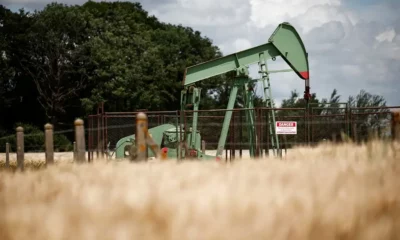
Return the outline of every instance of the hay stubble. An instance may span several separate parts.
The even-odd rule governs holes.
[[[394,153],[392,148],[386,148],[383,143],[373,143],[374,151],[367,151],[368,145],[360,146],[346,145],[334,147],[328,145],[312,150],[302,149],[292,150],[286,160],[280,161],[271,159],[254,161],[243,160],[227,165],[220,165],[213,162],[187,162],[178,164],[174,162],[138,164],[96,162],[90,165],[57,164],[44,170],[21,173],[0,173],[0,239],[189,239],[193,240],[200,239],[325,239],[400,239],[400,160]],[[384,147],[387,151],[378,151]]]

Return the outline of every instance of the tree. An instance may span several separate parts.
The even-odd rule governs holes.
[[[329,99],[327,98],[318,99],[315,94],[312,94],[308,111],[312,115],[307,124],[311,128],[304,130],[303,125],[304,120],[300,116],[305,113],[302,111],[286,110],[278,111],[277,119],[282,120],[294,120],[298,122],[298,134],[302,140],[305,133],[310,135],[311,142],[317,143],[324,139],[339,139],[341,133],[350,134],[354,139],[357,135],[358,140],[366,140],[371,129],[375,129],[382,133],[382,129],[386,126],[389,116],[389,110],[385,108],[385,100],[383,96],[373,95],[362,89],[356,97],[350,96],[348,102],[341,102],[341,97],[335,88],[331,94]],[[299,98],[299,94],[295,91],[292,91],[290,97],[282,101],[281,108],[287,108],[306,107],[303,99]],[[352,119],[346,119],[349,113],[346,104],[352,109]],[[346,120],[352,120],[351,124]]]
[[[368,139],[373,131],[377,131],[378,135],[381,137],[389,133],[386,131],[385,133],[385,128],[388,124],[390,120],[390,111],[386,106],[386,101],[383,96],[371,94],[362,89],[356,96],[349,96],[348,103],[352,110],[353,119],[352,126],[353,135],[360,141],[364,141]]]
[[[28,122],[42,125],[44,120],[42,117],[42,112],[37,101],[37,91],[32,91],[35,87],[30,77],[20,64],[21,59],[26,55],[29,41],[29,29],[32,24],[31,14],[22,10],[14,13],[0,5],[0,51],[1,55],[0,60],[0,114],[7,117],[2,118],[0,124],[6,129],[11,129],[16,121]],[[30,112],[34,114],[26,114]],[[13,134],[15,129],[12,130]]]
[[[7,97],[8,93],[10,92],[12,88],[10,80],[12,78],[13,72],[12,68],[10,66],[10,61],[6,54],[7,53],[8,43],[9,38],[7,37],[8,23],[7,19],[12,12],[4,7],[5,6],[0,5],[0,73],[1,71],[0,78],[0,113],[4,113],[11,105],[10,101]],[[0,130],[5,124],[5,118],[1,118],[0,123]]]
[[[212,41],[201,36],[200,32],[194,31],[190,28],[161,23],[156,18],[148,16],[139,3],[117,2],[109,3],[103,2],[99,3],[89,2],[82,6],[84,10],[92,16],[89,22],[90,36],[91,62],[96,70],[91,79],[91,95],[82,99],[83,104],[89,112],[98,102],[105,101],[109,110],[116,111],[131,111],[139,108],[153,110],[175,110],[180,108],[180,93],[185,67],[209,60],[220,55],[218,48],[212,45]],[[202,93],[207,92],[207,86]]]
[[[44,10],[40,12],[35,12],[31,17],[33,22],[29,30],[29,36],[28,48],[24,56],[20,61],[21,66],[31,77],[38,93],[38,100],[45,111],[49,121],[56,125],[58,117],[66,113],[66,109],[69,101],[73,98],[79,97],[80,91],[85,88],[88,77],[88,70],[85,64],[88,58],[86,51],[86,22],[84,16],[78,7],[68,7],[64,5],[54,3],[46,6]]]
[[[90,1],[81,6],[69,6],[55,3],[47,5],[42,11],[13,13],[4,7],[0,9],[0,50],[2,54],[0,61],[0,114],[8,116],[0,124],[14,132],[14,123],[19,122],[32,124],[41,128],[45,122],[51,121],[59,131],[65,125],[70,129],[72,121],[75,117],[90,114],[98,102],[106,102],[106,111],[130,111],[140,108],[146,108],[150,110],[177,110],[180,106],[180,94],[185,68],[223,55],[209,38],[205,37],[199,32],[187,27],[162,23],[142,9],[141,4],[128,2],[98,3]],[[224,76],[219,76],[197,84],[203,89],[204,107],[216,105],[217,100],[207,94],[221,86]]]

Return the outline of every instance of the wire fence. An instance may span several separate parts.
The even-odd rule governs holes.
[[[253,120],[247,115],[245,109],[234,109],[228,127],[225,149],[231,151],[232,155],[249,148],[251,144],[255,144],[257,149],[268,154],[269,150],[273,148],[270,130],[275,131],[274,126],[270,126],[272,111],[275,111],[275,121],[295,121],[297,125],[297,133],[292,135],[278,135],[280,148],[290,148],[301,145],[313,146],[325,140],[339,140],[342,132],[358,143],[366,140],[373,130],[382,138],[391,138],[391,111],[400,109],[400,105],[395,107],[371,108],[288,108],[284,109],[280,108],[271,109],[267,108],[246,109],[253,111]],[[85,123],[85,132],[86,146],[90,158],[100,154],[106,154],[115,150],[119,140],[135,133],[136,112],[106,112],[94,115],[90,115]],[[227,110],[222,109],[197,111],[197,128],[206,144],[206,150],[216,150]],[[182,124],[185,130],[193,127],[193,111],[160,111],[156,112],[146,111],[149,123],[149,129],[161,125],[168,124],[175,126]],[[25,135],[25,152],[38,153],[45,152],[44,131],[27,131]],[[65,135],[74,135],[74,128],[69,130],[54,131],[54,152],[73,152],[73,143]],[[5,145],[9,142],[10,152],[16,152],[16,139],[14,135],[0,137],[0,152],[5,152]],[[253,130],[256,134],[253,139],[249,133]]]
[[[390,128],[391,110],[400,109],[400,105],[395,107],[371,108],[286,108],[262,108],[246,109],[253,111],[253,121],[246,114],[245,109],[232,109],[232,116],[228,126],[228,132],[224,148],[235,152],[237,150],[248,149],[252,141],[256,141],[257,149],[267,152],[273,147],[270,133],[270,116],[274,110],[276,121],[295,121],[297,125],[297,133],[292,135],[278,135],[280,147],[289,148],[301,145],[315,145],[325,140],[335,141],[340,139],[342,133],[357,142],[366,141],[372,131],[376,131],[381,138],[390,138]],[[88,149],[95,151],[114,150],[119,139],[134,134],[135,128],[135,112],[130,113],[107,113],[100,115],[93,115],[89,117],[89,122],[104,122],[103,127],[94,129],[92,136],[102,135],[92,142]],[[206,144],[206,150],[216,150],[227,110],[223,109],[216,109],[212,110],[197,110],[197,128]],[[149,128],[165,124],[177,125],[182,124],[184,128],[189,130],[193,124],[193,117],[194,111],[146,112],[149,117]],[[249,133],[253,129],[257,135],[251,140]],[[273,125],[271,131],[275,130]]]

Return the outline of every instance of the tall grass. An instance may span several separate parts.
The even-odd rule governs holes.
[[[0,173],[0,239],[58,239],[119,239],[172,239],[176,240],[219,239],[291,239],[295,240],[310,239],[326,240],[333,239],[352,239],[369,240],[400,239],[400,148],[383,142],[375,141],[361,146],[346,144],[334,146],[327,144],[314,149],[299,148],[289,151],[286,159],[238,160],[231,164],[218,164],[214,162],[191,162],[177,163],[173,161],[154,163],[140,163],[134,164],[99,161],[89,165],[62,163],[36,171]]]

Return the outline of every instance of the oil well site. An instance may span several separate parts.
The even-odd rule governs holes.
[[[400,99],[395,96],[400,86],[393,80],[400,68],[399,59],[400,40],[397,26],[384,28],[378,24],[392,19],[392,9],[400,9],[400,5],[384,0],[379,11],[386,11],[386,17],[376,18],[376,8],[353,2],[349,11],[341,12],[348,4],[341,1],[304,1],[292,2],[255,0],[243,3],[232,2],[214,3],[203,1],[131,2],[87,2],[81,5],[49,3],[45,6],[21,3],[26,8],[43,10],[28,12],[16,9],[16,3],[0,5],[0,78],[0,180],[0,240],[88,239],[129,239],[207,240],[211,239],[382,240],[400,239]],[[197,30],[182,24],[169,23],[179,15],[179,21],[201,27],[216,39],[216,44]],[[357,22],[357,4],[364,6],[375,20]],[[250,21],[235,15],[247,12],[249,5],[252,9]],[[354,91],[359,94],[344,100],[339,92]],[[272,19],[264,8],[278,5]],[[330,98],[320,98],[333,87]],[[380,75],[388,81],[370,80]],[[279,61],[282,68],[270,67]],[[371,26],[382,31],[378,36]],[[340,21],[351,22],[351,28]],[[360,53],[365,46],[369,53]],[[340,71],[350,76],[344,79]]]

